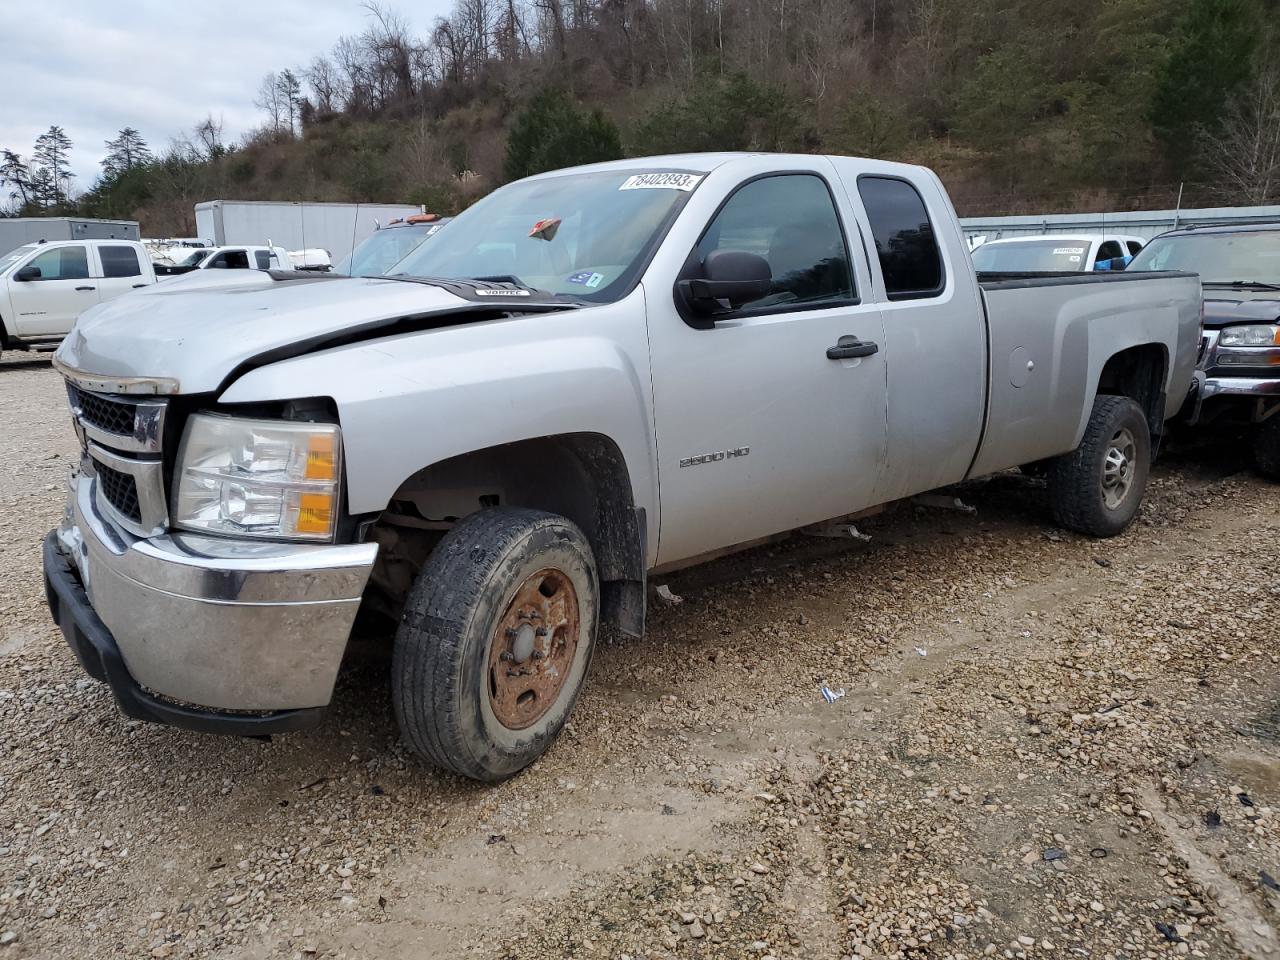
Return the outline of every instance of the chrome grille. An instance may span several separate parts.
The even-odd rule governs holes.
[[[164,426],[168,403],[165,399],[104,393],[85,389],[77,383],[68,380],[66,387],[73,418],[87,463],[85,472],[95,478],[95,499],[103,514],[135,536],[150,537],[164,532],[168,525],[162,453]]]
[[[89,437],[113,449],[141,453],[160,453],[167,400],[145,400],[87,391],[68,381],[67,392],[73,416],[80,428]]]
[[[97,463],[95,469],[101,488],[102,495],[121,515],[138,524],[142,523],[142,516],[135,477],[115,470],[103,464]]]

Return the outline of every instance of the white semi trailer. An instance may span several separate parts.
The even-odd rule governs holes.
[[[382,224],[424,212],[421,206],[409,204],[372,204],[272,201],[246,201],[212,200],[195,204],[196,235],[216,246],[244,244],[269,244],[290,250],[321,249],[327,251],[331,262],[335,263],[349,256],[353,248]]]

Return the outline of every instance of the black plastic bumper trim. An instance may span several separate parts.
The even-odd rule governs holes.
[[[212,734],[256,737],[304,730],[317,726],[325,712],[325,707],[286,710],[257,714],[234,714],[208,709],[181,706],[160,699],[146,692],[130,674],[114,637],[95,612],[74,568],[59,546],[56,531],[51,531],[44,540],[43,557],[46,597],[53,618],[84,669],[92,677],[109,685],[122,713],[131,718]]]

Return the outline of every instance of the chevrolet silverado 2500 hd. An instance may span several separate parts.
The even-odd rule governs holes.
[[[1122,532],[1139,509],[1155,442],[1188,393],[1200,334],[1200,284],[1195,274],[1105,274],[980,280],[972,270],[961,229],[938,177],[920,167],[840,157],[727,154],[636,159],[543,174],[502,187],[451,222],[448,242],[421,245],[384,278],[264,275],[256,287],[136,297],[86,314],[57,354],[83,450],[62,525],[46,539],[44,556],[50,609],[88,673],[109,683],[125,714],[200,730],[254,735],[312,725],[328,703],[356,616],[394,625],[393,704],[404,738],[422,757],[474,779],[501,780],[533,761],[554,739],[575,704],[600,628],[636,637],[643,633],[647,572],[1016,465],[1044,465],[1053,515],[1062,526],[1100,537]]]

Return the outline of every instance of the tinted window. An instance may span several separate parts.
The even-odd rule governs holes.
[[[73,279],[87,279],[89,275],[87,252],[87,247],[77,245],[51,249],[38,255],[29,265],[40,268],[42,280]]]
[[[258,269],[263,270],[271,269],[271,254],[266,251],[259,250],[254,252],[256,264]]]
[[[132,277],[141,275],[141,269],[136,252],[132,247],[115,245],[105,245],[99,247],[99,252],[102,263],[104,278]]]
[[[224,269],[228,268],[239,269],[248,269],[250,265],[246,250],[232,250],[220,253],[213,258],[207,266],[211,269]]]
[[[1142,245],[1139,241],[1127,241],[1128,251],[1130,255],[1135,255],[1142,250]]]
[[[708,254],[717,250],[746,251],[767,259],[773,276],[772,291],[765,297],[744,306],[748,310],[794,304],[847,302],[854,298],[848,256],[841,228],[828,187],[821,178],[811,175],[795,174],[763,178],[745,184],[730,197],[707,229],[695,250],[699,271]]]
[[[1095,260],[1107,260],[1125,256],[1124,250],[1118,241],[1106,241],[1100,247]]]
[[[931,297],[939,295],[943,287],[943,273],[940,252],[923,200],[913,186],[902,180],[878,177],[861,177],[858,182],[860,195],[865,206],[872,231],[889,298],[895,300]]]

